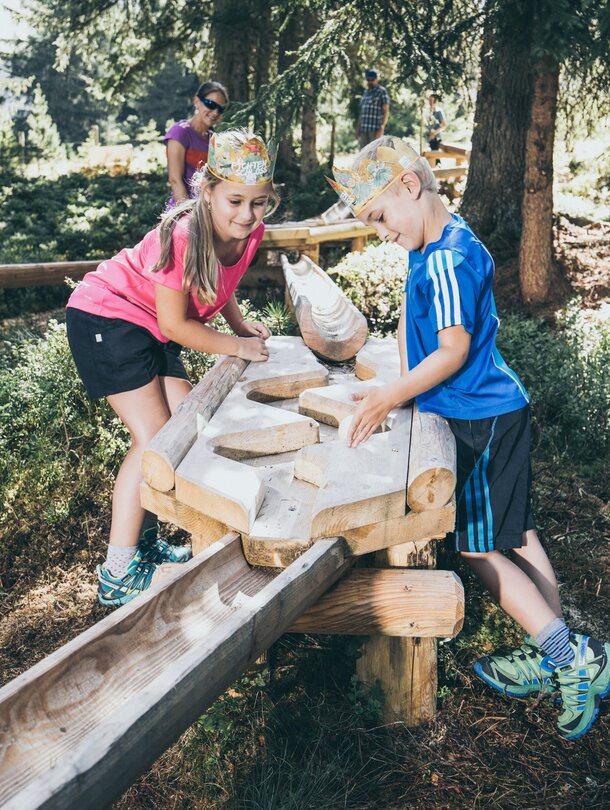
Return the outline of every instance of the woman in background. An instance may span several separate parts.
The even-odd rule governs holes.
[[[207,162],[210,135],[213,131],[213,127],[220,119],[229,101],[227,90],[221,83],[210,81],[200,85],[194,98],[194,112],[193,117],[176,122],[164,135],[167,157],[168,177],[172,195],[168,203],[168,208],[197,196],[198,190],[191,189],[191,180],[195,172]]]

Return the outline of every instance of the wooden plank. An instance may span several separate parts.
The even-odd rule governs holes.
[[[393,337],[387,337],[382,339],[376,338],[370,338],[356,356],[355,371],[357,377],[362,380],[367,380],[376,378],[378,382],[383,383],[394,381],[400,376],[400,360],[397,340]]]
[[[468,171],[468,166],[457,166],[455,167],[434,167],[432,171],[435,177],[440,180],[457,179],[466,175]]]
[[[238,536],[230,535],[190,562],[174,568],[163,581],[126,606],[119,609],[0,690],[0,791],[4,810],[82,810],[108,807],[227,687],[348,569],[343,543],[338,538],[320,542],[280,574],[249,568],[243,559]]]
[[[285,254],[281,254],[281,260],[287,288],[291,297],[295,314],[305,344],[319,355],[336,362],[344,361],[355,356],[365,343],[368,331],[366,319],[325,272],[318,267],[313,259],[305,255],[296,264],[291,264]]]
[[[227,526],[205,515],[192,507],[176,500],[174,491],[166,492],[161,492],[150,487],[146,482],[142,482],[140,489],[140,500],[143,507],[158,516],[160,520],[169,522],[191,534],[191,539],[193,554],[197,554],[227,534],[230,530]]]
[[[147,447],[143,455],[141,466],[143,479],[154,489],[166,492],[174,488],[175,482],[175,469],[193,445],[199,433],[207,424],[237,380],[248,366],[248,361],[235,357],[221,357],[215,365],[194,388],[178,407],[170,419],[156,435]]]
[[[354,635],[376,635],[396,637],[453,637],[462,629],[464,617],[464,589],[456,573],[447,571],[361,568],[351,570],[331,589],[295,621],[288,632]]]

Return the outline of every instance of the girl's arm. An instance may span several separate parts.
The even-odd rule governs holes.
[[[403,294],[397,334],[400,360],[400,373],[402,377],[408,370],[408,361],[406,343],[406,294]]]
[[[186,150],[182,143],[174,139],[167,140],[167,152],[168,178],[174,200],[177,203],[183,202],[189,198],[189,194],[183,180],[186,156]]]
[[[222,316],[237,336],[250,337],[255,336],[267,339],[271,334],[268,328],[260,321],[246,321],[243,317],[235,296],[234,293],[220,312]]]
[[[155,294],[158,325],[163,335],[185,347],[208,353],[230,355],[253,361],[262,361],[268,358],[269,352],[262,337],[242,337],[224,334],[187,316],[188,294],[164,286],[160,284],[155,284]]]
[[[412,370],[403,375],[396,381],[366,393],[353,396],[361,401],[352,420],[347,439],[348,446],[355,447],[366,440],[385,419],[390,411],[418,395],[435,387],[457,372],[465,363],[469,353],[471,337],[461,324],[441,330],[438,334],[440,347],[428,356]]]

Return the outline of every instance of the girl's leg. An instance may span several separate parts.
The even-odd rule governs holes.
[[[160,376],[159,381],[164,399],[171,414],[173,414],[178,406],[192,389],[191,383],[186,379],[175,377]]]
[[[132,443],[116,477],[112,503],[112,519],[109,542],[112,546],[131,547],[137,546],[145,510],[141,507],[139,493],[141,478],[140,464],[144,448],[169,418],[170,413],[158,376],[148,384],[135,390],[109,396],[107,400],[131,434]]]
[[[523,534],[523,547],[512,549],[513,561],[533,581],[548,604],[557,616],[561,616],[562,612],[558,587],[556,577],[550,562],[535,530],[529,530]]]
[[[501,607],[531,635],[535,637],[540,631],[561,614],[548,603],[534,581],[514,562],[499,551],[483,553],[459,552]]]

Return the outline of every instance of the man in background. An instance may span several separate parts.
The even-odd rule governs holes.
[[[383,136],[389,114],[390,100],[387,90],[380,84],[378,71],[374,69],[368,69],[365,74],[367,85],[360,102],[358,124],[356,135],[358,139],[360,148],[362,148],[372,141]]]

